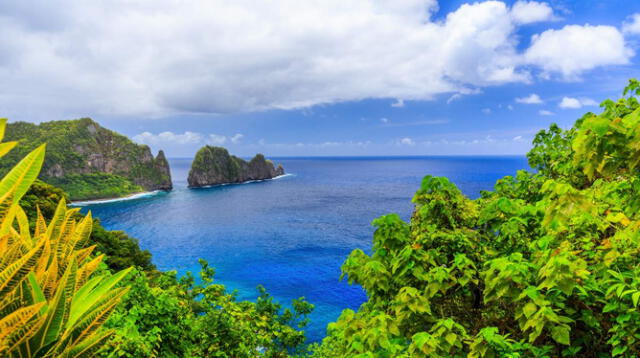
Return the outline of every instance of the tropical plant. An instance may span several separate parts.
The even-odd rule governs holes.
[[[476,201],[466,197],[448,179],[427,176],[413,199],[415,209],[409,223],[394,214],[375,219],[372,254],[355,249],[343,264],[343,275],[366,288],[368,299],[357,312],[345,309],[338,321],[329,325],[327,338],[315,350],[315,357],[580,357],[640,356],[640,139],[640,83],[632,79],[620,100],[602,102],[601,114],[587,113],[568,131],[554,125],[537,135],[528,159],[535,172],[522,171],[498,181],[493,192],[483,192]]]
[[[128,279],[131,290],[105,325],[116,330],[106,349],[100,352],[100,357],[218,357],[251,358],[256,357],[283,358],[305,353],[305,338],[303,329],[308,321],[306,317],[314,307],[302,299],[292,301],[291,309],[284,308],[261,288],[256,302],[237,300],[234,292],[227,292],[225,286],[214,282],[214,271],[204,260],[200,260],[201,268],[199,281],[189,273],[179,278],[173,270],[151,277],[137,270]]]
[[[74,218],[77,214],[77,209],[67,209],[65,201],[61,200],[49,224],[39,215],[32,235],[28,219],[19,202],[39,174],[45,156],[45,146],[41,145],[26,156],[0,181],[0,356],[15,357],[90,357],[113,332],[100,328],[128,288],[116,287],[129,270],[123,270],[113,275],[93,273],[100,267],[103,256],[91,256],[94,247],[82,247],[90,234],[93,222],[90,214],[78,222]],[[15,146],[15,142],[0,143],[0,156],[4,155]],[[0,121],[0,141],[4,136],[6,118]]]

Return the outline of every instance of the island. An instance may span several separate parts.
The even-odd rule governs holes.
[[[240,183],[256,180],[263,180],[270,179],[284,174],[284,168],[279,164],[276,168],[273,162],[265,158],[263,154],[258,154],[248,162],[235,156],[230,155],[227,149],[221,147],[209,146],[208,145],[201,148],[197,153],[193,161],[188,177],[188,187],[193,188],[223,184]]]
[[[23,157],[32,150],[43,143],[47,143],[45,161],[39,179],[62,189],[69,194],[70,200],[87,200],[123,197],[140,192],[161,190],[167,191],[172,189],[172,184],[169,165],[164,153],[161,149],[155,157],[148,146],[135,143],[125,136],[105,128],[88,117],[75,120],[53,121],[36,124],[24,122],[9,123],[6,128],[6,141],[18,141],[19,145],[4,157],[0,164],[0,175],[4,175]]]

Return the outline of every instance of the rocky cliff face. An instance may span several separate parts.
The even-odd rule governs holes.
[[[96,198],[101,197],[99,185],[120,185],[126,183],[127,191],[144,190],[168,190],[172,189],[169,165],[162,150],[154,158],[148,146],[136,144],[126,137],[103,127],[88,117],[78,120],[45,122],[38,125],[23,122],[9,123],[6,132],[7,140],[17,140],[20,144],[0,163],[0,172],[5,172],[29,151],[42,143],[47,143],[47,151],[40,179],[53,182],[69,192],[73,200],[73,188],[64,188],[67,181],[78,187],[86,179],[88,186],[96,185]]]
[[[259,180],[270,179],[284,174],[284,170],[282,166],[275,167],[272,161],[266,159],[262,154],[257,154],[254,158],[247,162],[235,156],[231,156],[225,148],[209,146],[205,146],[199,150],[194,159],[188,178],[188,183],[189,187],[197,187],[233,183],[240,183],[253,180]]]

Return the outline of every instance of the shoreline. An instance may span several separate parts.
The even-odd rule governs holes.
[[[141,192],[131,194],[121,197],[112,198],[94,199],[88,200],[70,201],[68,206],[80,207],[93,205],[110,203],[124,201],[133,200],[155,196],[161,192],[165,192],[162,190],[157,190],[153,191]]]
[[[188,189],[205,189],[217,187],[221,186],[236,185],[240,185],[253,183],[260,182],[275,180],[290,176],[294,176],[294,174],[292,173],[287,173],[271,178],[254,180],[250,180],[242,182],[232,183],[228,183],[214,184],[202,186],[193,187],[187,186]]]

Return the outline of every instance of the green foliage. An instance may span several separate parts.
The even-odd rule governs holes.
[[[19,142],[15,150],[11,151],[0,164],[0,174],[5,174],[17,161],[42,143],[47,143],[48,149],[40,178],[45,181],[61,188],[69,194],[72,200],[78,200],[113,197],[117,197],[144,190],[167,189],[171,188],[171,181],[167,170],[168,166],[163,153],[156,158],[152,157],[149,147],[135,144],[126,137],[102,127],[87,117],[77,120],[44,122],[38,125],[30,123],[18,122],[7,124],[7,139]]]
[[[117,175],[99,172],[85,174],[69,174],[60,178],[53,177],[46,179],[51,184],[64,189],[74,200],[87,200],[105,198],[113,198],[122,197],[130,194],[145,191],[141,186],[133,184],[130,179]]]
[[[234,294],[226,292],[225,286],[213,282],[213,271],[206,262],[201,261],[200,283],[195,283],[194,277],[188,275],[178,280],[172,271],[151,278],[139,271],[128,284],[132,287],[131,292],[106,325],[117,331],[102,356],[109,357],[260,357],[287,357],[304,351],[304,332],[300,330],[307,324],[306,316],[314,307],[302,299],[293,301],[292,309],[282,309],[262,288],[257,302],[237,301]]]
[[[408,224],[393,214],[376,219],[372,254],[368,255],[360,250],[353,251],[343,265],[343,275],[366,290],[369,300],[356,312],[345,309],[338,321],[329,325],[328,336],[314,351],[314,357],[539,357],[581,356],[604,357],[615,356],[634,357],[640,355],[640,237],[640,107],[636,98],[640,93],[640,82],[632,80],[619,101],[604,101],[602,114],[587,113],[568,131],[554,125],[536,136],[528,158],[536,173],[522,171],[498,181],[493,192],[483,192],[479,199],[470,200],[445,178],[426,177],[414,198],[415,210]]]
[[[120,231],[111,231],[107,230],[101,225],[99,220],[94,218],[93,221],[93,229],[86,245],[95,245],[97,252],[102,253],[106,255],[104,261],[111,270],[116,271],[124,269],[132,266],[138,267],[145,271],[152,271],[156,268],[151,262],[151,254],[146,250],[141,250],[137,240]],[[62,200],[67,200],[68,196],[63,190],[37,179],[24,196],[20,202],[29,220],[32,229],[34,228],[37,216],[38,207],[44,217],[48,219],[52,218],[58,204]]]

